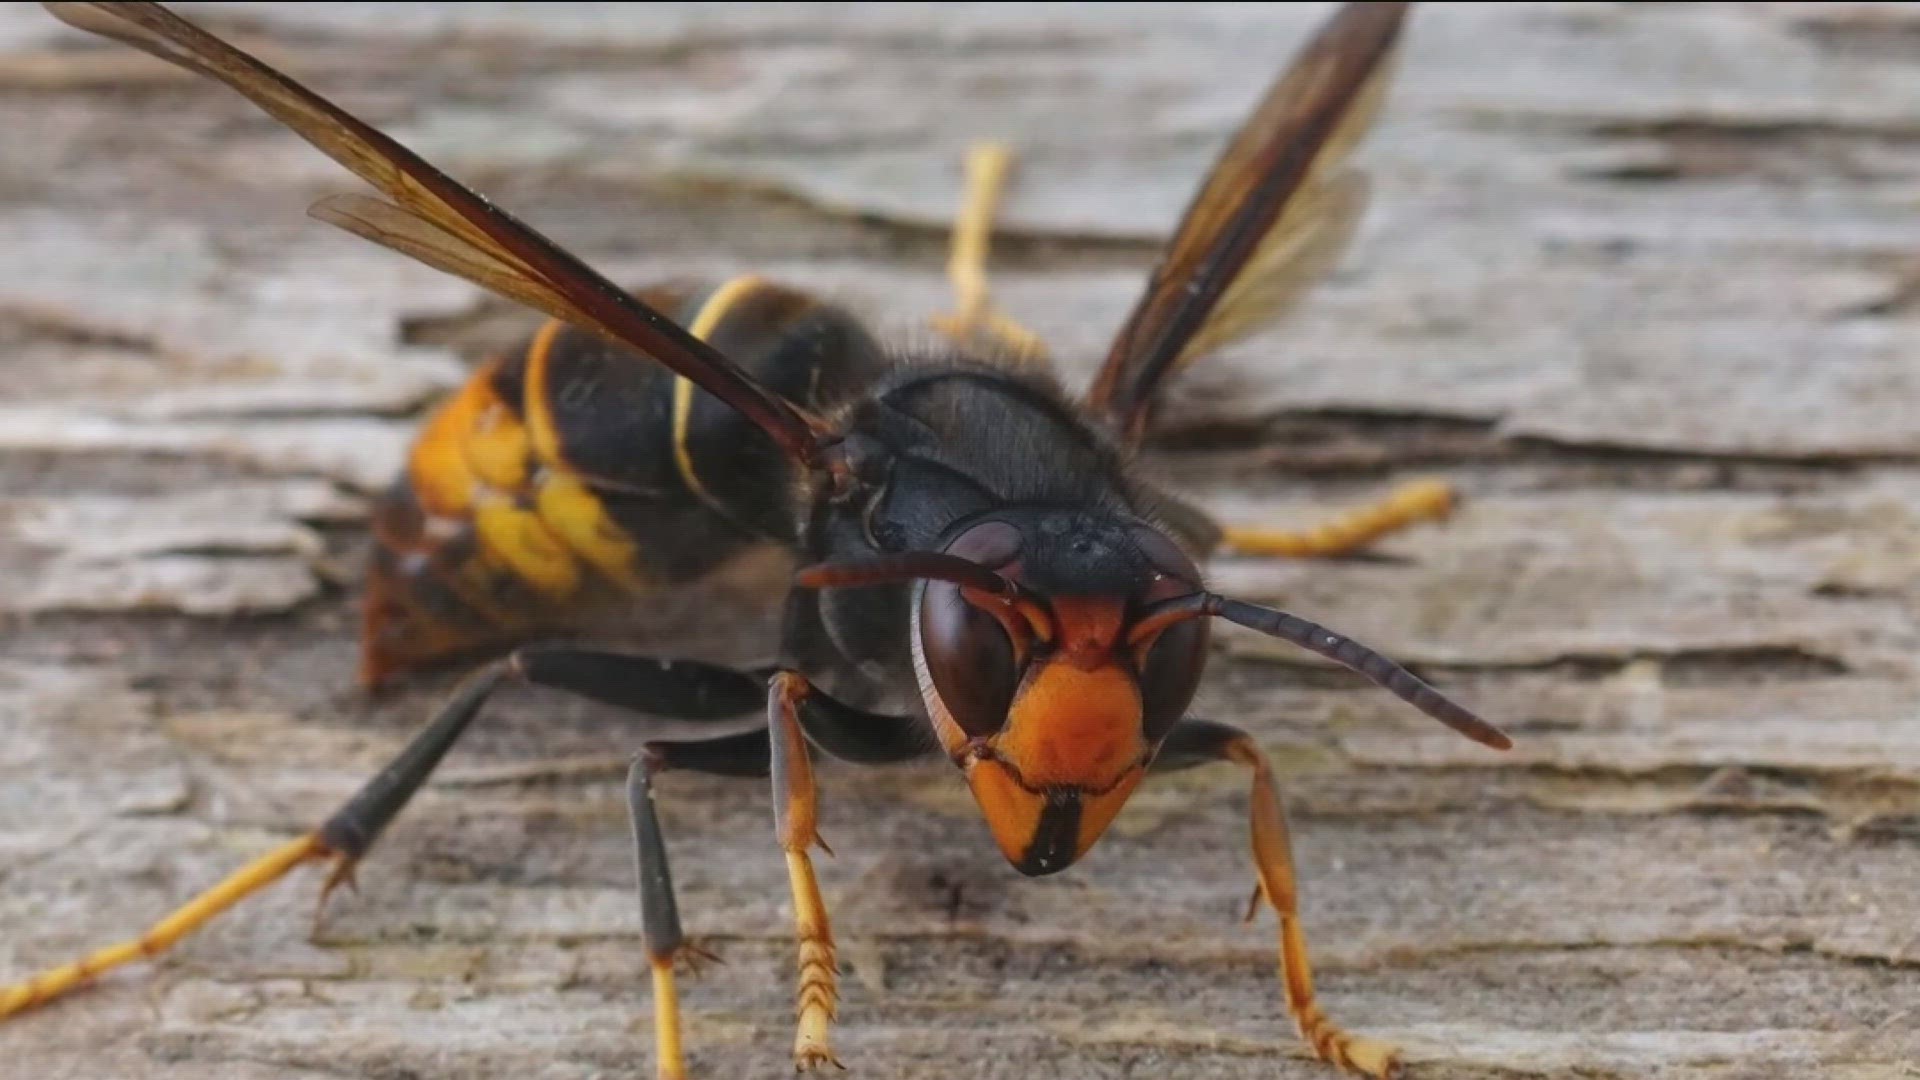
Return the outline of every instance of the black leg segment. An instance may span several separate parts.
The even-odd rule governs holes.
[[[629,772],[627,794],[635,845],[644,942],[650,958],[670,962],[684,942],[663,837],[655,810],[651,782],[658,768],[646,753],[636,758]]]
[[[466,680],[426,728],[404,750],[323,825],[319,835],[328,848],[342,857],[344,870],[361,858],[425,783],[495,690],[515,681],[556,689],[625,709],[697,721],[726,720],[753,713],[764,705],[764,685],[755,676],[707,664],[557,647],[529,647],[488,666]],[[710,741],[654,744],[650,749],[671,767],[745,777],[766,776],[769,751],[764,731]]]
[[[674,770],[737,778],[767,778],[771,767],[771,746],[766,728],[755,728],[738,734],[700,740],[672,741],[650,741],[641,748],[640,755],[655,772]]]
[[[796,721],[811,742],[832,757],[856,764],[873,765],[899,763],[924,756],[938,747],[931,728],[914,715],[899,716],[869,712],[843,703],[808,683],[794,704]],[[760,692],[762,703],[767,698],[764,688]]]
[[[1150,770],[1157,773],[1171,773],[1227,760],[1226,748],[1243,735],[1239,728],[1214,721],[1189,717],[1176,724],[1163,742]]]
[[[341,857],[344,867],[361,858],[428,779],[494,691],[510,676],[510,661],[491,664],[466,680],[430,723],[402,752],[354,795],[324,823],[318,834],[327,848]]]
[[[531,684],[556,688],[625,710],[687,720],[730,719],[756,714],[764,705],[766,677],[695,661],[634,656],[580,649],[546,646],[522,648],[512,658],[522,678]]]

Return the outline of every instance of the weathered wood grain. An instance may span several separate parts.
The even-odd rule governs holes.
[[[1376,199],[1352,256],[1289,326],[1192,371],[1149,465],[1232,520],[1308,521],[1416,474],[1453,478],[1468,496],[1458,515],[1340,563],[1221,562],[1219,587],[1295,609],[1400,655],[1510,728],[1520,745],[1502,756],[1461,741],[1312,658],[1227,631],[1199,706],[1255,730],[1286,776],[1311,939],[1328,1008],[1357,1028],[1403,1041],[1417,1077],[1903,1077],[1920,1058],[1920,18],[1920,4],[1436,4],[1415,15],[1395,97],[1364,157]],[[2,4],[0,28],[0,981],[125,933],[328,811],[406,740],[446,680],[370,703],[349,692],[365,496],[387,484],[424,405],[534,320],[302,217],[307,201],[352,186],[337,168],[229,95],[71,34],[30,4]],[[946,304],[943,236],[971,138],[1004,137],[1021,153],[996,264],[998,296],[1084,380],[1211,154],[1326,5],[254,4],[182,4],[425,152],[625,280],[757,270],[834,294],[909,343]],[[577,1078],[651,1075],[650,1012],[619,781],[625,751],[666,726],[528,692],[500,705],[384,841],[316,939],[306,933],[318,876],[300,874],[163,960],[0,1029],[0,1074],[145,1080],[344,1076]],[[1027,881],[1006,868],[949,768],[823,769],[824,881],[848,971],[838,1050],[861,1077],[1315,1077],[1280,1012],[1268,924],[1245,926],[1244,778],[1223,767],[1146,787],[1093,857],[1062,878]],[[792,953],[787,895],[763,785],[670,776],[661,803],[688,924],[728,958],[685,991],[691,1061],[701,1077],[787,1076]],[[746,577],[634,628],[635,647],[742,658],[765,651],[767,600]]]

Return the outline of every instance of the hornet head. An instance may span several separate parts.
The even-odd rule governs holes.
[[[1002,852],[1019,871],[1036,877],[1064,870],[1092,847],[1122,808],[1195,695],[1209,649],[1209,617],[1216,615],[1313,651],[1355,670],[1477,741],[1505,749],[1506,736],[1381,655],[1304,619],[1206,592],[1195,564],[1164,532],[1138,520],[1096,510],[1030,509],[995,511],[967,521],[950,533],[942,549],[810,567],[798,576],[801,587],[850,587],[915,581],[910,635],[921,696],[941,744],[964,774]]]
[[[1080,510],[997,514],[970,523],[951,538],[943,553],[989,570],[1005,586],[929,579],[917,590],[911,634],[922,697],[941,743],[962,771],[1006,858],[1024,874],[1050,874],[1071,865],[1093,845],[1120,810],[1196,691],[1208,649],[1208,625],[1203,621],[1154,619],[1154,604],[1199,590],[1199,572],[1189,558],[1165,535],[1145,525]]]

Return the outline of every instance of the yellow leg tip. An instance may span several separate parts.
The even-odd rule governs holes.
[[[800,1040],[796,1042],[793,1057],[797,1072],[812,1072],[830,1065],[842,1071],[847,1067],[835,1056],[827,1045]]]
[[[79,970],[80,965],[69,965],[43,972],[24,982],[0,989],[0,1019],[5,1019],[38,1007],[68,992],[86,978]]]
[[[1009,144],[993,140],[982,140],[969,145],[966,164],[969,181],[977,183],[993,183],[1002,180],[1012,165],[1013,153]]]
[[[172,913],[139,938],[96,951],[76,962],[50,969],[11,987],[0,989],[0,1019],[46,1004],[81,987],[106,971],[161,954],[244,898],[260,891],[300,864],[329,854],[317,835],[309,834],[269,851]]]
[[[996,311],[988,298],[987,262],[991,233],[1012,159],[1010,148],[995,142],[976,143],[967,154],[965,194],[954,230],[948,272],[955,298],[956,313],[931,319],[934,329],[963,345],[982,347],[1022,363],[1043,362],[1047,354],[1038,336]]]
[[[678,998],[674,977],[674,959],[668,958],[652,960],[653,989],[654,993],[657,1067],[656,1072],[658,1080],[687,1080],[681,1046]]]
[[[1330,1021],[1316,1004],[1309,1002],[1302,1007],[1296,1006],[1296,1023],[1300,1034],[1318,1058],[1342,1070],[1381,1080],[1391,1080],[1399,1075],[1401,1066],[1399,1050],[1394,1046],[1374,1039],[1351,1035]]]
[[[1399,1054],[1396,1048],[1384,1043],[1365,1038],[1349,1037],[1343,1049],[1350,1068],[1363,1075],[1382,1080],[1390,1080],[1400,1074]]]
[[[1459,505],[1455,487],[1441,480],[1423,479],[1402,485],[1383,499],[1312,528],[1295,531],[1229,526],[1224,528],[1222,542],[1227,549],[1240,554],[1259,557],[1322,558],[1348,554],[1386,536],[1422,522],[1445,518]]]
[[[836,951],[811,862],[803,852],[787,852],[799,937],[799,953],[794,1058],[797,1070],[806,1072],[830,1063],[843,1068],[830,1049],[829,1033],[838,1005],[838,969]]]
[[[1406,483],[1389,496],[1388,504],[1399,508],[1413,520],[1424,520],[1444,517],[1458,507],[1458,493],[1452,484],[1436,479],[1423,479]]]

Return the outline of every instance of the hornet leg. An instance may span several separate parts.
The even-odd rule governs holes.
[[[1455,506],[1457,495],[1451,486],[1438,480],[1419,480],[1401,486],[1376,503],[1346,513],[1312,528],[1295,531],[1229,526],[1223,529],[1222,550],[1243,555],[1292,558],[1324,558],[1350,553],[1388,535],[1421,522],[1445,517]]]
[[[1004,146],[989,143],[975,146],[968,155],[966,188],[961,210],[955,226],[948,272],[955,296],[956,313],[935,318],[934,328],[963,344],[988,342],[998,351],[1024,362],[1043,362],[1047,351],[1037,336],[994,309],[989,299],[986,265],[992,229],[1012,155]]]
[[[1398,1051],[1384,1043],[1349,1034],[1326,1017],[1315,998],[1308,952],[1299,917],[1296,885],[1288,832],[1269,761],[1250,735],[1232,726],[1204,720],[1186,719],[1167,738],[1155,767],[1157,771],[1174,771],[1212,762],[1232,761],[1249,767],[1253,774],[1251,805],[1252,849],[1259,881],[1256,899],[1264,898],[1278,914],[1281,970],[1287,1007],[1300,1032],[1319,1058],[1341,1068],[1383,1080],[1398,1075]]]
[[[676,768],[726,776],[765,777],[770,769],[770,746],[764,728],[702,741],[648,743],[635,759],[629,773],[627,792],[634,841],[644,943],[652,972],[658,1080],[687,1080],[682,1048],[675,966],[677,960],[714,959],[711,955],[686,941],[679,918],[663,834],[656,814],[652,782],[657,773]]]
[[[33,1008],[73,991],[108,970],[163,953],[245,898],[259,892],[297,867],[310,862],[332,862],[333,868],[322,889],[321,906],[337,886],[352,882],[355,865],[427,780],[494,691],[508,681],[522,681],[577,693],[618,706],[699,720],[741,716],[752,712],[764,698],[757,677],[703,664],[654,660],[562,649],[527,649],[483,669],[465,681],[427,727],[388,765],[318,828],[259,857],[131,940],[98,951],[77,961],[39,973],[18,984],[0,988],[0,1019]],[[687,744],[688,767],[701,768],[705,755],[692,749],[707,744]],[[755,732],[764,758],[765,734]]]
[[[773,676],[770,691],[753,685],[754,698],[770,701],[769,715],[778,714],[771,742],[765,728],[709,741],[647,744],[629,774],[628,795],[636,847],[644,935],[653,973],[660,1080],[684,1080],[674,965],[676,956],[704,955],[683,942],[664,841],[654,808],[653,778],[663,770],[682,769],[733,776],[774,777],[776,820],[787,858],[801,931],[800,1025],[795,1048],[796,1063],[805,1069],[834,1060],[825,1035],[837,999],[835,963],[830,929],[805,847],[817,841],[810,767],[804,742],[807,736],[832,755],[857,763],[887,763],[917,757],[932,745],[923,727],[912,717],[885,716],[854,709],[812,690],[799,676],[784,671]],[[787,843],[790,832],[798,836],[793,845]]]
[[[831,928],[808,849],[815,845],[829,851],[818,835],[816,797],[808,745],[809,736],[831,754],[865,764],[907,760],[924,752],[932,745],[916,719],[866,713],[833,700],[794,671],[776,672],[768,684],[767,707],[771,735],[773,795],[778,839],[786,857],[800,944],[796,1038],[794,1046],[795,1067],[804,1072],[828,1063],[841,1065],[830,1049],[829,1028],[837,1008],[837,963]]]

